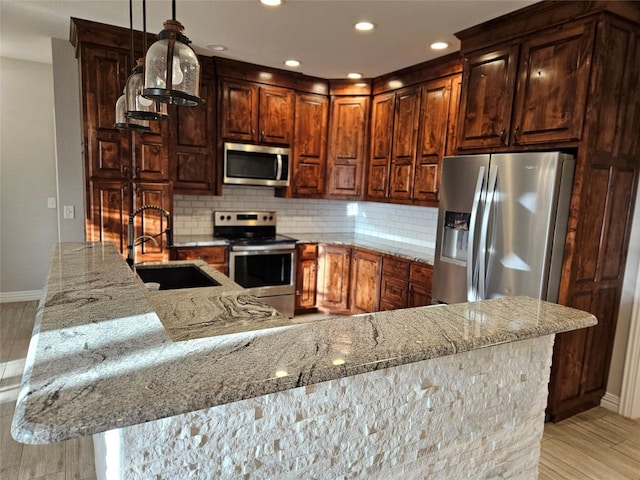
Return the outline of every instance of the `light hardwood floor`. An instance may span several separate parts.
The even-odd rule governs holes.
[[[0,303],[0,480],[95,480],[92,438],[76,439],[50,445],[32,446],[19,444],[10,437],[10,426],[25,359],[36,313],[37,302]],[[539,471],[539,480],[640,480],[640,421],[631,421],[599,407],[559,423],[545,425]],[[300,321],[314,320],[311,316]]]

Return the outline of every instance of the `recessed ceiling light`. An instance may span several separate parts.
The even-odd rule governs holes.
[[[227,46],[218,44],[210,44],[206,45],[207,48],[214,51],[225,51],[229,48]]]
[[[445,42],[442,42],[438,41],[440,42],[435,42],[430,45],[430,48],[434,50],[441,50],[445,49],[449,47],[449,44]]]
[[[293,59],[289,59],[284,62],[284,64],[290,67],[296,67],[300,66],[301,63],[297,60]]]
[[[370,22],[366,21],[362,21],[355,24],[355,28],[360,31],[369,31],[373,29],[374,28],[374,24]]]
[[[282,0],[260,0],[260,1],[263,5],[270,6],[278,6],[282,4]]]
[[[362,74],[354,72],[348,73],[348,78],[353,79],[358,79],[362,78]]]

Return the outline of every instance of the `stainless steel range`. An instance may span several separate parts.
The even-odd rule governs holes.
[[[275,212],[218,211],[214,213],[214,236],[224,238],[230,242],[229,275],[231,279],[264,302],[272,306],[287,317],[293,317],[295,302],[295,251],[296,239],[276,233],[277,218]]]

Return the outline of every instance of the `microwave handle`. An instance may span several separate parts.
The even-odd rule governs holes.
[[[276,180],[281,180],[282,172],[282,167],[283,165],[282,158],[281,154],[277,154],[277,159],[276,176]]]

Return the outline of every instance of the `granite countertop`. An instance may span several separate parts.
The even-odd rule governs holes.
[[[336,233],[314,233],[284,232],[288,236],[297,239],[299,243],[322,243],[352,245],[358,247],[370,249],[378,252],[428,264],[433,266],[435,249],[419,245],[411,245],[406,243],[361,234],[334,232]],[[183,247],[223,246],[230,244],[226,240],[205,234],[183,235],[174,236],[174,247]]]
[[[297,324],[277,314],[229,280],[222,279],[222,286],[169,292],[149,292],[129,268],[111,243],[62,243],[55,248],[42,301],[38,311],[12,427],[13,438],[24,443],[49,443],[132,425],[306,385],[498,344],[591,326],[597,323],[591,314],[526,297],[513,297],[473,303],[424,307],[329,319],[311,323]],[[207,329],[220,335],[203,338]]]

